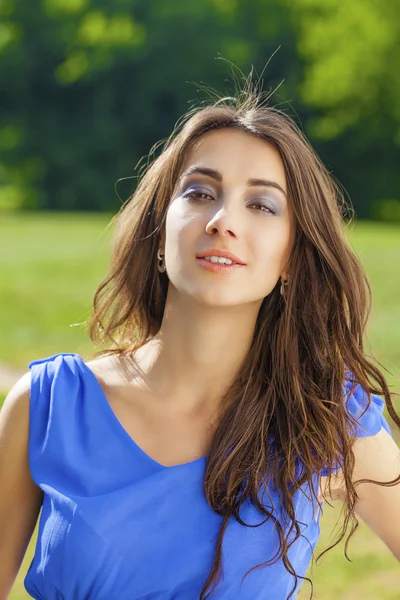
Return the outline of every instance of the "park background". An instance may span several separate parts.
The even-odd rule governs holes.
[[[136,187],[139,165],[147,162],[151,147],[168,137],[183,112],[211,98],[214,91],[229,96],[241,81],[240,68],[245,75],[254,67],[254,79],[263,72],[264,91],[276,90],[268,102],[294,117],[334,177],[341,183],[355,211],[356,225],[345,226],[348,239],[368,272],[374,299],[367,334],[370,351],[385,368],[390,390],[400,392],[400,68],[400,0],[242,0],[0,0],[0,401],[30,361],[59,352],[76,352],[86,355],[93,351],[82,323],[89,317],[92,297],[108,266],[110,235],[107,224]],[[398,600],[400,593],[400,565],[386,547],[360,520],[360,527],[350,543],[347,562],[343,542],[324,556],[312,573],[316,600]],[[337,504],[325,505],[316,555],[334,541],[341,509]],[[33,555],[35,532],[11,595],[11,600],[28,599],[22,581]],[[400,432],[384,410],[398,445]],[[310,586],[305,582],[299,599],[309,598]],[[400,399],[393,397],[396,408],[400,413]]]

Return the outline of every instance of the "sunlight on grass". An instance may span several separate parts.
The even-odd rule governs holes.
[[[0,312],[0,360],[26,370],[29,360],[45,357],[62,351],[66,352],[73,351],[84,354],[93,350],[83,326],[70,326],[82,322],[90,315],[92,296],[98,284],[106,272],[109,256],[109,233],[104,230],[110,219],[110,215],[85,214],[77,216],[72,214],[22,214],[17,216],[7,215],[0,220],[0,304],[3,308]]]

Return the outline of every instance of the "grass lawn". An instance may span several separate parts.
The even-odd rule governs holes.
[[[87,353],[93,348],[82,326],[71,326],[77,323],[81,323],[89,316],[92,296],[98,284],[107,271],[109,250],[109,231],[105,232],[105,228],[110,219],[111,215],[91,214],[74,215],[68,214],[35,214],[2,215],[0,221],[0,327],[0,361],[25,369],[29,361],[51,355],[61,351]]]
[[[109,247],[109,233],[105,233],[105,227],[110,219],[110,215],[33,214],[29,215],[2,215],[0,222],[0,306],[0,361],[25,369],[29,361],[60,352],[90,353],[94,350],[82,326],[71,327],[71,324],[82,322],[89,316],[92,294],[107,270]],[[359,224],[348,235],[368,274],[372,288],[374,301],[368,331],[368,339],[375,355],[382,365],[388,369],[387,378],[393,390],[400,391],[400,278],[396,276],[400,257],[400,227],[387,224]],[[398,600],[400,596],[400,566],[387,548],[361,521],[360,526],[350,543],[348,554],[353,563],[348,562],[344,556],[344,542],[324,555],[319,566],[315,566],[308,574],[314,581],[314,600]],[[339,517],[341,508],[338,502],[331,508],[325,505],[321,523],[321,537],[316,550],[316,555],[333,542],[332,532]],[[32,557],[36,534],[34,534],[9,600],[21,600],[28,597],[23,588],[23,579]],[[298,600],[309,598],[310,585],[305,581]],[[396,441],[400,446],[400,437],[393,422],[389,419]],[[396,409],[400,412],[400,399],[395,399]]]

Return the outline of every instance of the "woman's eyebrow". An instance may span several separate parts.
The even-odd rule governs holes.
[[[195,173],[204,175],[214,179],[219,182],[222,182],[223,180],[222,174],[218,171],[210,168],[198,166],[191,166],[180,176],[180,180],[186,177]],[[267,187],[271,187],[275,188],[279,190],[287,197],[286,193],[284,190],[277,182],[263,179],[247,179],[247,185],[253,187],[258,187],[262,186]]]

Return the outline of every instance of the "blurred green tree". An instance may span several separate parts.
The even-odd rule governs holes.
[[[274,0],[263,3],[270,10],[261,18],[257,1],[245,6],[233,0],[214,0],[183,3],[178,0],[134,0],[42,0],[0,0],[0,59],[2,78],[0,133],[1,168],[0,175],[4,203],[49,209],[98,210],[116,208],[121,204],[113,190],[113,183],[120,178],[134,175],[134,165],[159,139],[167,136],[190,99],[197,96],[196,88],[186,84],[188,80],[221,88],[220,82],[227,73],[227,66],[214,58],[220,55],[240,67],[256,62],[265,63],[278,45],[277,39],[282,26],[282,13]],[[269,83],[278,81],[286,61],[287,48],[274,62],[268,74]],[[119,191],[124,200],[135,187],[132,180],[121,184]]]
[[[0,206],[71,210],[114,210],[121,205],[112,185],[121,178],[117,190],[124,201],[135,187],[135,166],[160,139],[165,139],[193,99],[199,104],[209,86],[223,93],[232,93],[232,74],[223,57],[247,73],[253,64],[258,75],[276,49],[281,46],[263,75],[267,91],[284,83],[270,101],[298,118],[325,163],[345,185],[360,217],[371,216],[372,202],[395,197],[400,183],[398,166],[400,137],[399,76],[396,67],[400,51],[396,0],[356,0],[350,4],[342,0],[299,0],[295,3],[276,0],[193,0],[187,4],[177,0],[18,0],[0,0]]]
[[[400,199],[400,107],[400,5],[398,0],[351,0],[297,0],[294,4],[288,0],[287,5],[290,9],[291,21],[295,25],[298,52],[304,63],[303,75],[299,88],[300,98],[310,110],[307,122],[307,131],[336,175],[345,183],[359,216],[377,216],[383,211],[375,210],[381,199],[383,203],[396,192]]]

